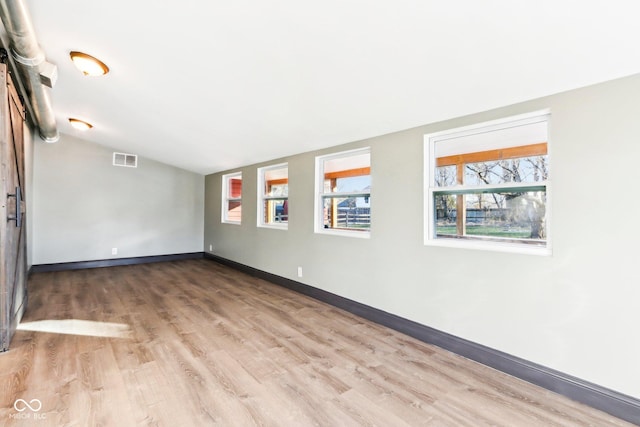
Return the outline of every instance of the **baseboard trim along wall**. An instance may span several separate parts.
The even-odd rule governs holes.
[[[195,252],[191,253],[186,253],[163,255],[108,259],[60,263],[44,264],[32,265],[28,274],[43,272],[49,272],[70,270],[120,266],[159,262],[163,262],[190,259],[200,259],[204,257],[204,252]]]
[[[508,374],[590,406],[632,423],[640,425],[640,400],[634,398],[552,369],[432,328],[331,293],[314,287],[242,264],[213,254],[205,253],[205,258],[271,282],[337,307],[366,319],[408,335],[426,343],[434,345]]]

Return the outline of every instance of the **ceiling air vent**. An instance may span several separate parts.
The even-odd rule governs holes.
[[[137,167],[137,155],[122,153],[114,152],[113,155],[113,166],[133,167]]]

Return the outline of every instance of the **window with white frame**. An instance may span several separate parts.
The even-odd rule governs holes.
[[[546,254],[550,254],[549,225],[549,196],[548,111],[544,111],[437,133],[425,136],[425,180],[427,189],[426,204],[425,244]]]
[[[242,215],[242,172],[237,172],[231,174],[223,175],[222,180],[222,213],[221,218],[224,223],[240,224]]]
[[[316,157],[316,213],[315,228],[316,232],[368,237],[371,225],[370,201],[371,197],[370,148],[366,148]]]
[[[288,167],[287,163],[259,168],[258,171],[258,226],[287,229],[289,216],[288,201]]]

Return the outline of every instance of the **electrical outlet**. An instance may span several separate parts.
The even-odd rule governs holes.
[[[213,250],[213,246],[211,243],[209,246],[209,251],[212,251]]]
[[[113,255],[117,255],[118,251],[118,248],[112,248],[111,253]]]
[[[303,276],[302,267],[300,266],[298,266],[297,271],[297,275],[300,279]]]

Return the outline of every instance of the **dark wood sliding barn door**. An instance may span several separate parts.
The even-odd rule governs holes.
[[[26,305],[26,284],[27,276],[25,210],[24,149],[23,125],[25,120],[24,109],[9,75],[6,64],[0,64],[0,228],[0,351],[8,350],[10,341]]]

